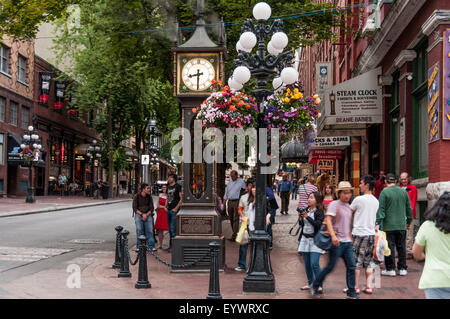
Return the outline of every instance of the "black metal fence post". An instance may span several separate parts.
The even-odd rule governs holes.
[[[146,254],[147,250],[146,241],[147,240],[146,236],[142,235],[137,239],[140,241],[139,256],[139,267],[138,280],[134,287],[137,289],[142,289],[151,288],[151,284],[148,280],[148,274],[147,263]],[[152,235],[151,233],[150,236]]]
[[[219,276],[219,254],[220,244],[216,242],[212,242],[209,244],[211,257],[210,266],[210,274],[209,291],[208,295],[205,299],[223,299],[220,293]]]
[[[123,239],[122,238],[121,253],[121,266],[120,271],[118,275],[119,278],[127,277],[131,277],[132,276],[129,270],[128,248],[128,240],[127,236],[129,235],[129,231],[125,230],[121,232]]]
[[[121,265],[120,260],[121,260],[120,256],[121,244],[121,233],[123,229],[123,227],[121,226],[116,226],[115,229],[117,233],[116,235],[116,239],[115,258],[115,262],[112,266],[113,269],[120,269]]]

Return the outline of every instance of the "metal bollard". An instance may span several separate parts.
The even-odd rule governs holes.
[[[146,242],[147,238],[143,235],[142,235],[137,239],[140,241],[139,258],[139,267],[138,280],[134,287],[137,289],[144,289],[151,288],[151,285],[148,279],[147,261],[146,256],[147,249]]]
[[[121,232],[123,239],[122,238],[121,253],[121,266],[120,271],[118,275],[119,278],[127,277],[131,277],[132,276],[129,270],[129,262],[127,249],[128,245],[128,240],[127,236],[129,235],[129,231],[125,230]]]
[[[123,227],[121,226],[116,226],[115,229],[117,233],[116,238],[115,258],[115,262],[112,266],[113,269],[120,269],[121,266],[120,261],[121,239],[121,233],[123,229]]]
[[[205,299],[223,299],[220,293],[219,276],[219,254],[220,244],[216,242],[212,242],[209,244],[211,257],[210,266],[210,274],[209,291],[208,295]]]

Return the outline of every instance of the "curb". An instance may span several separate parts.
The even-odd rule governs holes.
[[[16,211],[9,213],[2,214],[1,213],[0,218],[8,217],[21,216],[33,214],[45,213],[57,211],[74,209],[88,207],[106,205],[118,203],[123,202],[132,201],[133,199],[131,198],[129,199],[117,200],[105,202],[89,203],[72,205],[68,206],[54,207],[49,207],[35,210],[21,211]]]

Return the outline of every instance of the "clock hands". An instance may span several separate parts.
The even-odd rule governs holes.
[[[199,80],[201,75],[203,75],[203,71],[202,73],[200,73],[200,69],[197,69],[197,73],[195,74],[188,75],[189,78],[196,77],[197,77],[197,90],[199,90]]]

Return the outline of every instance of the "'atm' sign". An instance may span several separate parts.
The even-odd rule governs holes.
[[[319,159],[317,162],[317,169],[322,170],[332,170],[334,167],[334,160],[327,160]]]

